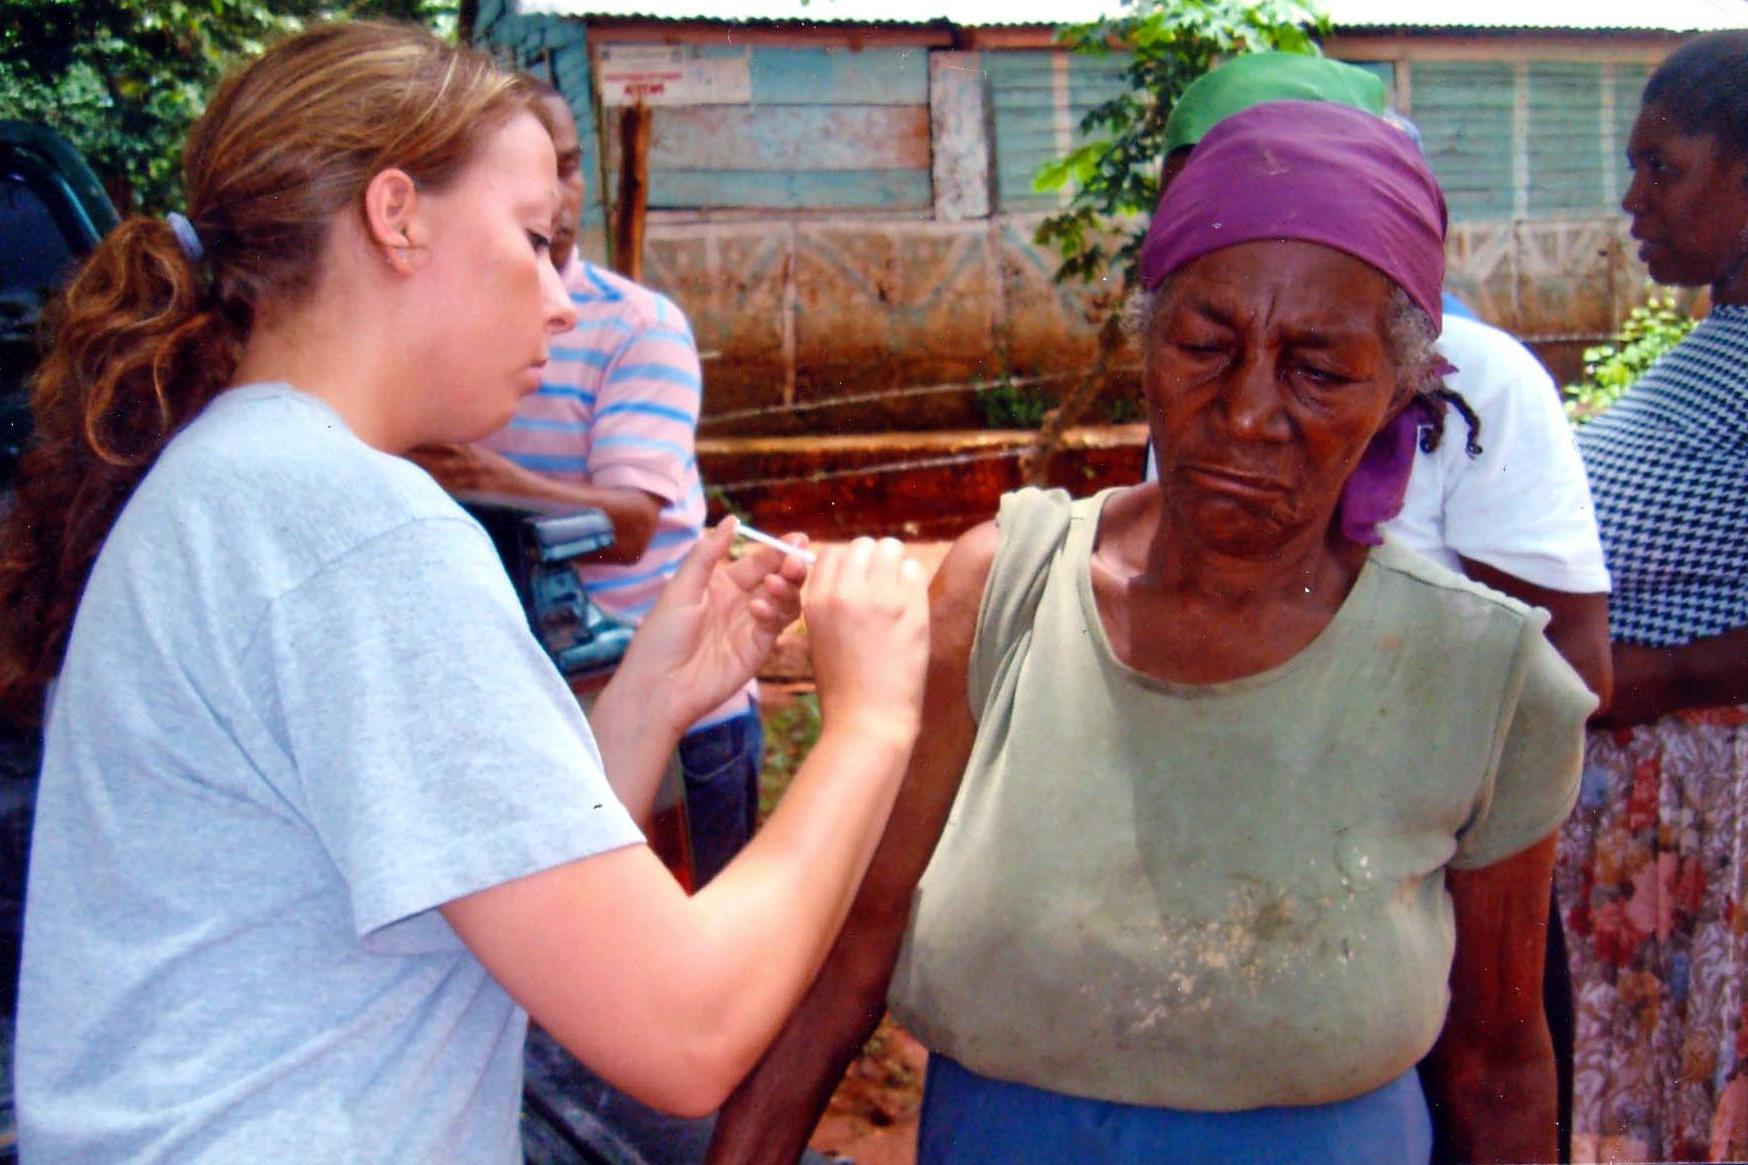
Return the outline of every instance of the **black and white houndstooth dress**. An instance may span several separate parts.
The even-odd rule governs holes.
[[[1656,646],[1679,645],[1748,624],[1748,305],[1718,306],[1687,338],[1662,357],[1615,406],[1579,430],[1578,441],[1589,479],[1614,591],[1610,603],[1611,635],[1617,640]]]

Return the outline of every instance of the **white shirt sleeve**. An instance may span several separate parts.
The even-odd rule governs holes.
[[[1437,348],[1457,369],[1445,384],[1463,396],[1480,418],[1480,454],[1472,459],[1465,452],[1467,425],[1454,409],[1447,416],[1444,439],[1435,454],[1419,453],[1403,514],[1388,528],[1409,546],[1455,568],[1457,556],[1479,561],[1538,586],[1569,593],[1603,593],[1610,589],[1589,488],[1573,434],[1550,376],[1528,350],[1506,333],[1476,321],[1447,316]]]

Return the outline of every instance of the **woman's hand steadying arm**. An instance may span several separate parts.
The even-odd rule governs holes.
[[[886,993],[908,918],[912,893],[930,859],[959,786],[976,731],[965,684],[978,608],[997,542],[993,523],[962,536],[938,571],[932,590],[930,659],[923,708],[923,731],[883,838],[837,942],[798,1008],[751,1074],[730,1097],[719,1118],[707,1160],[711,1165],[790,1164],[798,1159],[836,1085],[884,1014]]]
[[[776,1034],[827,953],[883,830],[910,755],[918,720],[928,643],[927,598],[921,568],[896,546],[874,546],[823,551],[805,599],[809,624],[830,629],[815,643],[817,672],[839,678],[845,699],[833,698],[820,738],[775,814],[741,854],[696,896],[688,899],[645,845],[605,852],[446,903],[442,913],[474,954],[538,1023],[601,1076],[650,1105],[698,1115],[716,1108]],[[747,641],[725,631],[729,643],[661,657],[675,678],[710,650],[737,656]],[[694,577],[687,604],[703,601]],[[639,723],[636,706],[625,704],[622,714]],[[740,635],[763,636],[748,624]]]

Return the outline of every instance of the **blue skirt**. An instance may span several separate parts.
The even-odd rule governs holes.
[[[1432,1127],[1417,1073],[1413,1070],[1369,1093],[1325,1105],[1273,1107],[1232,1112],[1201,1112],[1091,1100],[980,1076],[945,1056],[930,1054],[918,1142],[918,1165],[1153,1165],[1428,1165]]]

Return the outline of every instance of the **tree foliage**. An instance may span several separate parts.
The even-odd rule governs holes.
[[[84,153],[122,207],[161,213],[180,204],[180,145],[187,128],[203,107],[210,89],[233,61],[260,50],[266,43],[309,22],[326,18],[369,17],[415,21],[441,30],[453,26],[457,0],[0,0],[0,117],[43,123],[63,134]]]
[[[1157,203],[1166,119],[1183,90],[1224,55],[1269,50],[1318,54],[1317,38],[1328,33],[1328,19],[1308,0],[1130,0],[1123,16],[1060,29],[1059,41],[1078,53],[1107,54],[1114,46],[1131,50],[1124,92],[1089,111],[1079,127],[1087,142],[1043,167],[1034,184],[1039,191],[1070,190],[1070,205],[1039,225],[1036,241],[1056,248],[1063,258],[1056,280],[1094,280],[1114,269],[1127,279],[1139,254],[1147,215]]]

